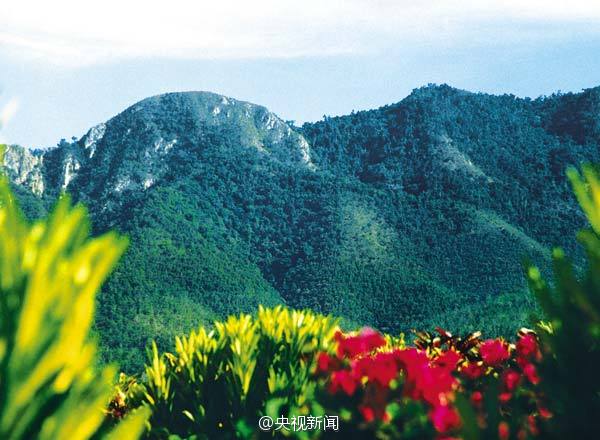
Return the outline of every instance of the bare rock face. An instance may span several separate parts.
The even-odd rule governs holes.
[[[106,123],[101,123],[91,128],[81,139],[80,142],[85,150],[87,158],[91,158],[94,156],[97,146],[98,142],[102,140],[106,131]]]
[[[28,189],[37,196],[42,196],[45,189],[44,179],[42,170],[44,158],[42,153],[31,153],[28,149],[15,145],[7,146],[4,156],[4,165],[10,179],[15,183]]]

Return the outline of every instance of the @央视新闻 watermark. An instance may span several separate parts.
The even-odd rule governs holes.
[[[278,431],[283,430],[296,432],[303,431],[315,431],[319,430],[328,431],[339,431],[339,417],[325,415],[323,416],[297,416],[287,417],[279,416],[275,420],[271,417],[267,416],[263,416],[259,419],[258,424],[259,429],[263,431]]]

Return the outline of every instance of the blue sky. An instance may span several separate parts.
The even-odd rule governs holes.
[[[28,0],[21,0],[0,13],[0,110],[5,117],[1,140],[33,147],[49,147],[64,138],[83,135],[91,126],[108,119],[140,99],[167,91],[208,90],[264,105],[286,120],[309,121],[399,101],[414,88],[429,83],[445,83],[468,90],[534,96],[560,91],[576,91],[600,84],[600,7],[586,1],[557,2],[469,1],[338,0],[294,2],[267,0],[236,2],[224,0],[215,6],[212,2],[172,0],[153,7],[151,2],[102,1],[80,2],[56,0],[49,9],[40,9]]]

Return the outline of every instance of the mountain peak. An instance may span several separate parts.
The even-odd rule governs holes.
[[[159,107],[177,105],[185,107],[187,106],[196,107],[209,107],[235,105],[242,105],[246,104],[255,107],[260,107],[260,106],[208,91],[186,91],[182,92],[171,92],[155,95],[141,100],[129,107],[124,111],[137,111]]]
[[[130,191],[144,191],[153,186],[174,169],[177,163],[200,161],[211,151],[235,155],[234,149],[258,155],[261,160],[274,161],[282,165],[314,170],[309,144],[302,135],[294,130],[276,115],[263,106],[204,91],[168,93],[147,98],[132,105],[108,121],[94,126],[75,143],[63,141],[55,148],[35,157],[28,152],[12,148],[6,159],[14,181],[21,184],[31,181],[31,190],[38,196],[46,190],[57,194],[63,190],[99,194],[109,198]],[[53,171],[43,171],[45,162]]]
[[[437,97],[462,96],[474,95],[473,92],[468,91],[451,86],[445,83],[441,84],[430,83],[428,85],[413,89],[411,93],[406,99],[412,98]]]
[[[255,149],[272,159],[284,163],[300,165],[315,169],[310,156],[310,148],[303,136],[295,131],[276,115],[263,106],[205,91],[167,93],[147,98],[133,105],[111,120],[107,122],[107,130],[122,125],[139,126],[147,139],[150,132],[154,132],[154,147],[161,149],[156,145],[165,143],[182,145],[197,144],[210,133],[228,137],[238,145]],[[126,131],[127,136],[131,135],[132,131]]]

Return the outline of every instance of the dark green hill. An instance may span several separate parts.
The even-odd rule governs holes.
[[[584,224],[563,176],[566,165],[599,160],[599,89],[532,100],[470,93],[445,86],[430,86],[418,89],[398,104],[291,128],[266,108],[205,92],[166,94],[139,102],[75,142],[62,142],[56,149],[43,153],[42,165],[20,152],[7,165],[32,216],[64,188],[91,208],[97,232],[115,227],[129,234],[132,245],[101,295],[97,325],[107,358],[121,360],[127,367],[139,362],[147,339],[158,336],[161,343],[197,324],[234,312],[255,310],[258,304],[280,303],[343,315],[349,324],[369,324],[391,332],[440,323],[461,331],[484,325],[494,333],[514,330],[515,322],[525,320],[530,307],[519,263],[525,255],[546,266],[551,244],[571,245],[574,232]]]

